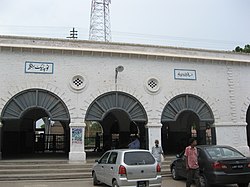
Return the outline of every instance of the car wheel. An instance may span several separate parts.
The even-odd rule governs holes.
[[[171,171],[172,177],[175,181],[176,180],[180,179],[180,175],[179,177],[176,167],[177,166],[173,166]]]
[[[204,175],[200,175],[199,179],[200,185],[200,187],[210,187],[210,185],[207,181],[206,177]]]
[[[248,187],[249,183],[241,183],[237,185],[240,187]]]
[[[97,178],[96,175],[96,173],[94,171],[92,177],[93,175],[93,185],[96,186],[99,184],[100,184],[100,183]]]
[[[119,187],[119,185],[118,185],[116,180],[114,180],[112,184],[112,187]]]

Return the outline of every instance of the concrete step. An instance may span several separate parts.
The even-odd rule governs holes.
[[[45,174],[40,174],[42,173],[36,174],[13,174],[9,175],[9,174],[0,175],[0,181],[8,181],[25,180],[50,180],[67,179],[78,179],[91,178],[91,173],[89,172],[87,173],[63,173]]]
[[[86,163],[80,162],[70,162],[67,160],[6,160],[0,161],[0,181],[7,181],[28,180],[47,180],[70,179],[83,179],[92,178],[91,173],[91,169],[96,159],[87,159]],[[170,164],[173,157],[166,157],[162,164],[162,176],[167,177],[171,177],[170,168]]]
[[[51,168],[53,169],[8,169],[0,169],[0,175],[7,174],[11,174],[9,175],[16,174],[41,174],[45,173],[50,174],[58,173],[56,174],[63,173],[67,174],[76,173],[86,173],[90,171],[90,169],[89,168],[77,169],[73,168],[69,168],[65,169],[66,168],[61,169],[57,169]]]
[[[40,174],[24,175],[26,174],[19,175],[21,174],[16,175],[12,174],[13,175],[6,174],[8,175],[0,175],[0,181],[13,181],[30,180],[48,180],[71,179],[91,179],[92,177],[90,172],[88,173],[71,173],[70,175],[68,174],[56,174],[50,175]],[[162,177],[171,177],[171,173],[169,172],[162,172]]]

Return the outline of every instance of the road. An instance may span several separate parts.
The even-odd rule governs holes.
[[[4,182],[0,182],[0,187],[93,187],[92,182],[93,181],[89,179],[87,180],[67,180],[49,181],[11,181],[13,182],[8,181]],[[175,181],[170,178],[163,178],[162,185],[164,187],[185,187],[185,181]],[[104,185],[103,185],[99,185],[99,187],[108,187]],[[228,185],[231,187],[235,187],[238,185]]]

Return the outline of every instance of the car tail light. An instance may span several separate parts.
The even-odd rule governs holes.
[[[248,163],[247,167],[250,168],[250,163]]]
[[[126,175],[126,168],[124,166],[120,165],[119,167],[119,171],[118,174],[122,175]]]
[[[157,173],[160,173],[161,171],[161,166],[158,164],[157,163],[156,169]]]
[[[219,162],[215,162],[213,163],[212,164],[212,168],[215,169],[227,169],[227,166]]]

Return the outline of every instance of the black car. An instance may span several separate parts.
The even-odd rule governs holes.
[[[235,149],[229,146],[207,145],[203,145],[201,146],[197,146],[198,152],[198,160],[200,168],[200,178],[201,186],[208,187],[213,184],[238,184],[239,187],[248,187],[250,180],[250,158],[248,158],[241,153]],[[184,152],[176,156],[176,159],[174,159],[170,166],[173,179],[177,180],[182,178],[186,178],[186,168]]]

